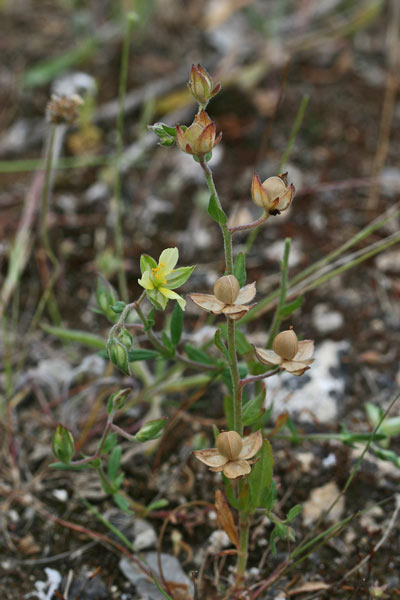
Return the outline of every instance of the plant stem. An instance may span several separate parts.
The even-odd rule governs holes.
[[[282,320],[281,313],[286,301],[288,278],[288,266],[291,243],[291,238],[285,238],[284,255],[281,264],[281,279],[278,302],[270,329],[266,346],[266,348],[271,348],[274,339],[278,332],[281,321]]]
[[[236,570],[236,586],[240,587],[242,586],[247,563],[248,555],[249,530],[250,526],[250,517],[247,512],[241,511],[239,514],[239,549],[237,565]]]
[[[231,233],[227,225],[228,224],[220,224],[224,242],[224,250],[225,254],[226,270],[228,274],[233,274],[233,262],[232,239]],[[202,157],[199,162],[204,172],[210,194],[214,195],[217,204],[221,211],[223,210],[215,185],[213,178],[212,172],[208,165]]]
[[[243,432],[242,413],[242,398],[237,358],[235,340],[235,321],[227,317],[227,342],[230,361],[230,368],[232,384],[233,415],[234,430],[242,436]]]
[[[51,182],[51,178],[53,167],[54,144],[56,135],[57,125],[52,125],[50,133],[45,170],[45,178],[41,198],[40,231],[40,235],[43,248],[47,257],[50,261],[53,267],[53,272],[42,297],[33,320],[35,325],[42,312],[43,307],[47,303],[50,314],[54,324],[59,325],[61,320],[56,301],[53,294],[52,289],[59,272],[59,262],[52,249],[50,243],[48,236],[47,219],[49,207],[49,203]]]
[[[119,108],[117,118],[117,148],[115,166],[114,207],[114,237],[118,262],[118,276],[119,290],[124,301],[128,301],[128,289],[125,271],[123,261],[124,257],[123,244],[122,215],[121,173],[120,168],[123,150],[124,117],[125,107],[125,98],[127,86],[130,40],[135,19],[129,14],[127,19],[122,52],[119,85]]]
[[[228,228],[231,234],[240,231],[244,231],[248,230],[253,229],[259,226],[268,219],[270,215],[266,212],[264,212],[263,215],[256,220],[244,225],[240,225]]]

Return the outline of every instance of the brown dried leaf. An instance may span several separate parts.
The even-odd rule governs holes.
[[[232,513],[224,496],[220,490],[216,490],[215,499],[215,507],[217,514],[217,518],[219,526],[223,528],[233,545],[237,548],[239,547],[239,538],[237,530],[234,521]]]
[[[293,596],[299,594],[318,591],[328,589],[330,588],[330,585],[320,581],[313,581],[315,582],[310,581],[303,584],[286,592],[287,596]]]

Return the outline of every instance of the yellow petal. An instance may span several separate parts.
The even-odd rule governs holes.
[[[251,468],[248,462],[244,460],[239,459],[239,460],[229,462],[229,463],[224,466],[223,471],[225,476],[231,479],[235,479],[236,478],[247,474],[251,472]]]
[[[161,287],[157,289],[163,296],[169,299],[176,300],[183,311],[184,309],[185,311],[186,302],[180,295],[175,292],[164,287]]]
[[[159,258],[159,264],[162,268],[164,273],[169,274],[174,268],[178,261],[179,256],[179,252],[177,248],[173,248],[164,249]]]
[[[154,289],[154,286],[151,280],[151,276],[149,271],[146,270],[143,274],[141,279],[138,280],[138,283],[143,287],[148,290],[150,290]]]
[[[221,467],[228,462],[228,458],[227,458],[220,454],[217,448],[211,448],[193,452],[196,458],[205,464],[210,467],[217,468]]]

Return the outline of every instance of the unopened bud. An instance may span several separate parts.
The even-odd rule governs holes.
[[[126,374],[129,374],[129,370],[128,355],[127,350],[124,345],[116,339],[112,339],[107,345],[107,349],[108,355],[112,363],[122,371]]]
[[[124,328],[123,328],[118,335],[118,340],[122,343],[125,348],[129,350],[132,344],[133,340],[132,336],[128,330]]]
[[[297,336],[294,331],[291,329],[282,332],[277,335],[274,340],[273,345],[273,351],[285,360],[292,360],[298,351],[298,340]]]
[[[111,307],[114,306],[117,301],[116,295],[111,285],[100,275],[99,275],[97,280],[96,291],[95,293],[98,306],[101,311],[107,315],[109,312]]]
[[[239,294],[240,290],[240,286],[238,281],[234,275],[229,275],[221,277],[217,280],[215,284],[213,289],[215,297],[222,302],[226,304],[233,304],[237,298]]]
[[[192,65],[188,86],[195,100],[201,105],[205,106],[211,98],[218,93],[221,87],[219,83],[214,86],[212,79],[208,72],[199,64],[196,66]]]
[[[167,147],[174,145],[176,137],[176,127],[171,127],[163,123],[159,122],[151,126],[148,126],[148,129],[153,132],[158,136],[160,145]]]
[[[243,447],[242,437],[235,431],[227,431],[229,432],[224,432],[218,435],[216,441],[216,446],[220,453],[225,457],[233,461],[237,459]]]
[[[52,448],[53,452],[57,459],[64,463],[70,463],[75,451],[74,446],[74,440],[72,435],[70,431],[66,428],[60,424],[57,427],[53,437]]]
[[[135,436],[136,440],[143,443],[144,442],[155,439],[157,438],[164,427],[166,422],[166,418],[161,418],[163,419],[158,419],[149,421],[145,423]]]

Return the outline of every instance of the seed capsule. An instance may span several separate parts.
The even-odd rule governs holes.
[[[275,338],[273,344],[273,351],[277,354],[284,359],[289,360],[293,359],[298,351],[298,340],[296,335],[293,330],[287,330],[278,334]]]
[[[238,458],[243,446],[242,439],[238,433],[234,431],[227,431],[229,432],[224,432],[218,435],[216,441],[216,446],[220,453],[222,455],[230,460],[235,460]]]
[[[235,276],[231,275],[227,275],[222,277],[217,280],[215,284],[213,289],[215,297],[222,302],[226,304],[233,304],[237,298],[239,294],[240,290],[240,286],[238,281]]]

